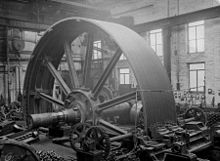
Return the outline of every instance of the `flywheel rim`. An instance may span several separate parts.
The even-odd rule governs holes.
[[[58,22],[48,29],[37,45],[33,52],[32,57],[28,66],[24,86],[24,94],[25,102],[24,100],[25,114],[27,115],[33,113],[42,112],[35,109],[36,101],[33,97],[35,91],[39,87],[49,91],[54,87],[48,83],[55,78],[48,76],[48,71],[41,74],[46,59],[46,66],[53,66],[48,68],[57,68],[63,55],[63,50],[64,42],[71,39],[68,35],[73,35],[72,40],[84,32],[91,33],[100,30],[109,36],[117,45],[127,58],[137,80],[141,96],[144,111],[145,127],[158,122],[176,121],[175,105],[172,90],[169,79],[164,68],[151,48],[147,47],[145,42],[138,34],[124,26],[117,24],[90,19],[75,17],[72,18],[68,18]],[[57,55],[54,60],[53,55]],[[95,90],[94,94],[98,94]],[[43,76],[44,80],[41,80]],[[98,91],[99,87],[97,87]]]

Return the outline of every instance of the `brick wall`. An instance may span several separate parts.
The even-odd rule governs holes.
[[[183,94],[189,87],[189,74],[188,63],[205,62],[205,90],[206,102],[209,107],[215,97],[215,107],[220,101],[220,18],[205,20],[205,53],[195,54],[188,54],[187,43],[187,24],[176,26],[172,26],[171,39],[171,82],[174,91],[176,91],[176,85],[178,81],[180,84],[180,90]],[[122,15],[129,15],[134,17],[135,24],[140,24],[146,22],[177,15],[195,11],[216,6],[220,4],[217,0],[168,0],[164,1],[158,0],[153,1],[149,1],[149,5],[144,8],[137,10],[129,12]],[[140,34],[148,41],[148,36],[147,32]],[[212,93],[208,93],[208,89],[212,89]],[[198,99],[201,99],[200,94]],[[187,97],[191,97],[188,94]]]
[[[206,93],[205,93],[207,105],[211,105],[213,97],[215,97],[215,106],[220,102],[220,95],[219,97],[220,89],[220,33],[220,18],[215,19],[205,20],[205,52],[196,54],[188,54],[187,49],[187,39],[186,35],[187,33],[187,29],[186,25],[177,26],[172,30],[171,57],[171,82],[173,86],[174,90],[176,90],[176,84],[179,79],[180,87],[181,91],[189,89],[189,76],[188,63],[192,63],[203,62],[205,63],[205,79]],[[208,93],[208,89],[212,89],[212,93]]]

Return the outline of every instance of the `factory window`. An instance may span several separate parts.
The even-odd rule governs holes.
[[[98,41],[95,41],[93,44],[93,58],[94,60],[101,59],[102,58],[101,45],[102,47],[101,40]]]
[[[36,46],[36,44],[40,39],[42,36],[44,32],[37,32],[27,31],[23,31],[23,39],[25,42],[24,41],[25,45],[23,51],[33,51],[35,46]]]
[[[120,58],[118,59],[121,60],[126,60],[126,56],[125,58],[124,54],[121,54]]]
[[[205,52],[204,51],[204,21],[195,21],[197,22],[189,23],[188,26],[188,49],[189,53]]]
[[[158,56],[163,56],[163,51],[162,36],[162,29],[156,29],[158,30],[154,30],[150,31],[150,44],[151,46]]]
[[[197,63],[195,64],[189,64],[189,76],[190,80],[189,78],[190,91],[193,92],[204,92],[205,78],[205,64],[203,63]]]
[[[130,84],[130,72],[129,68],[120,68],[119,71],[120,80],[120,84]]]

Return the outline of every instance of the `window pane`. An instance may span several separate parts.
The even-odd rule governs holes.
[[[102,54],[99,50],[97,53],[97,58],[100,59],[102,58]]]
[[[152,49],[156,52],[156,46],[155,45],[151,45]]]
[[[198,52],[203,52],[204,50],[204,39],[200,39],[198,40],[197,41],[197,48]]]
[[[191,40],[190,42],[189,40],[189,52],[192,53],[196,52],[196,41],[195,40]]]
[[[198,73],[198,88],[199,86],[198,90],[200,91],[204,91],[204,80],[205,76],[204,73],[205,75],[204,70],[199,70]]]
[[[163,54],[162,45],[157,45],[157,49],[156,52],[157,50],[156,54],[159,56],[163,56]]]
[[[124,74],[120,74],[120,84],[124,84]]]
[[[155,33],[162,32],[162,29],[158,29],[154,30],[151,30],[150,33]]]
[[[100,41],[97,45],[98,48],[101,48],[101,43]]]
[[[190,91],[196,91],[196,71],[190,71]]]
[[[189,30],[189,40],[193,40],[197,38],[196,37],[195,27],[190,27]]]
[[[197,39],[203,39],[204,37],[204,26],[202,24],[201,26],[197,26]]]
[[[205,64],[203,63],[198,63],[194,64],[189,64],[190,80],[190,88],[194,88],[196,89],[191,89],[191,91],[205,92],[204,91],[204,86],[205,82],[204,84],[205,76]]]
[[[124,54],[121,54],[120,58],[118,59],[121,60],[126,60],[126,56],[125,58]]]
[[[129,73],[129,69],[127,68],[121,68],[120,71],[120,73]]]
[[[150,34],[150,42],[151,46],[153,45],[157,45],[156,44],[155,34]]]
[[[194,64],[190,64],[189,66],[191,71],[192,70],[205,69],[205,67],[204,63],[198,63]]]
[[[161,32],[156,34],[157,44],[162,44],[162,33]]]
[[[97,50],[93,50],[93,57],[91,58],[96,59],[97,59]]]
[[[37,33],[36,32],[28,31],[24,31],[25,39],[27,41],[36,42],[36,37]]]
[[[193,26],[200,25],[204,24],[204,20],[200,20],[202,21],[198,21],[190,23],[189,22],[189,26]]]
[[[93,56],[94,59],[97,59],[97,54],[96,52]]]
[[[31,42],[25,42],[25,46],[23,50],[24,51],[33,51],[35,47],[36,44]]]
[[[42,36],[38,35],[36,37],[36,41],[38,42]]]
[[[95,41],[93,44],[94,48],[95,47],[93,51],[93,57],[91,58],[96,59],[101,59],[102,57],[102,52],[97,50],[98,49],[96,48],[101,49],[101,40],[97,40],[99,41]]]
[[[125,74],[125,84],[129,84],[130,80],[129,79],[129,74]]]
[[[150,44],[152,48],[159,57],[163,56],[163,40],[162,29],[156,29],[158,30],[154,30],[150,31]]]

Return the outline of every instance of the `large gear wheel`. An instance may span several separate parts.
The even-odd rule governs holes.
[[[5,141],[1,141],[0,144],[0,160],[3,161],[41,161],[35,152],[35,151],[30,145],[20,142],[9,140]]]
[[[205,113],[202,109],[195,107],[191,107],[193,108],[189,108],[188,111],[187,109],[184,115],[185,120],[186,119],[190,118],[194,118],[195,121],[199,121],[203,123],[204,123],[204,125],[206,124],[207,120],[207,118]]]
[[[96,126],[94,126],[89,129],[88,130],[85,136],[84,142],[83,143],[83,147],[85,151],[94,151],[99,150],[97,151],[102,151],[102,157],[105,158],[109,155],[110,149],[110,140],[108,135],[104,130],[103,128]]]
[[[86,123],[79,123],[75,125],[72,128],[71,134],[70,135],[70,139],[71,147],[76,151],[82,150],[83,146],[83,142],[87,131],[90,127],[90,125]]]

